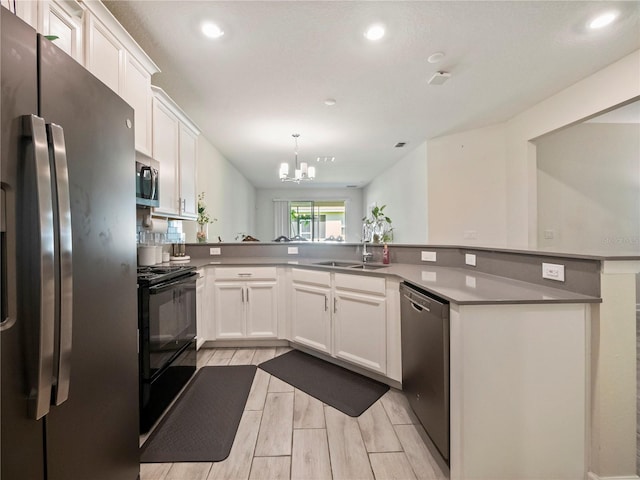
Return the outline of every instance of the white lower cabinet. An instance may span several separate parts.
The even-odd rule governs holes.
[[[349,362],[383,374],[387,373],[387,320],[386,283],[384,278],[380,277],[323,272],[293,268],[292,280],[291,340],[298,343]]]
[[[331,291],[330,287],[325,287],[293,282],[292,315],[294,321],[292,325],[292,339],[296,342],[326,353],[331,353],[331,314],[329,310]]]
[[[372,295],[340,290],[336,289],[334,293],[334,353],[336,357],[382,373],[386,373],[386,309],[385,298]]]
[[[235,282],[216,282],[214,287],[215,295],[215,309],[214,313],[216,328],[216,338],[240,338],[245,336],[244,314],[245,310],[245,305],[244,294],[245,286]]]
[[[276,338],[278,321],[277,294],[277,282],[276,269],[271,267],[231,268],[215,268],[214,301],[215,305],[214,310],[215,339],[260,338]]]
[[[197,270],[198,276],[196,283],[196,330],[197,340],[196,344],[198,350],[208,337],[206,316],[208,308],[207,301],[205,268],[201,268]]]

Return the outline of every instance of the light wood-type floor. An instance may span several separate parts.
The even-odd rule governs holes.
[[[141,480],[248,480],[311,479],[325,480],[388,479],[447,479],[449,473],[438,465],[428,448],[429,440],[408,406],[401,392],[392,389],[357,419],[348,416],[326,405],[263,371],[258,368],[229,458],[221,462],[204,463],[141,464]],[[257,364],[286,352],[290,348],[259,348],[255,349],[201,349],[198,353],[198,366],[215,365]]]

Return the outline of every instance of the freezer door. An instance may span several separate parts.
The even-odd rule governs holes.
[[[139,463],[136,254],[135,249],[135,165],[133,109],[80,65],[46,39],[40,38],[40,114],[48,123],[63,127],[66,147],[71,228],[72,232],[73,320],[67,400],[52,409],[46,419],[48,480],[86,479],[99,480],[135,480],[139,472]]]
[[[0,328],[0,393],[1,466],[0,477],[4,480],[24,479],[29,480],[40,480],[45,478],[43,420],[33,420],[29,415],[28,399],[31,388],[27,373],[36,371],[35,363],[31,361],[27,349],[33,351],[37,345],[37,318],[18,314],[17,243],[17,195],[22,193],[21,180],[26,158],[25,140],[23,136],[23,116],[37,113],[37,85],[36,32],[5,9],[0,7],[0,37],[1,133],[0,178],[2,185],[2,228],[1,240],[2,262],[2,314]],[[37,303],[41,297],[24,295],[23,299]],[[33,260],[37,260],[37,250],[32,252],[24,252]]]

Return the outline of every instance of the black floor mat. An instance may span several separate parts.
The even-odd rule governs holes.
[[[297,350],[294,350],[280,356],[260,364],[259,367],[274,376],[350,416],[355,417],[359,416],[384,394],[389,390],[389,386]]]
[[[255,374],[256,366],[244,365],[240,366],[226,366],[204,367],[199,370],[184,391],[141,448],[141,463],[203,462],[215,462],[223,460],[229,455]]]

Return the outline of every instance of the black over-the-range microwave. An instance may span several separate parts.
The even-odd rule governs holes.
[[[138,161],[136,161],[136,204],[140,206],[155,207],[159,207],[159,171],[158,166],[152,164],[157,162],[150,161],[150,164],[146,164]]]

